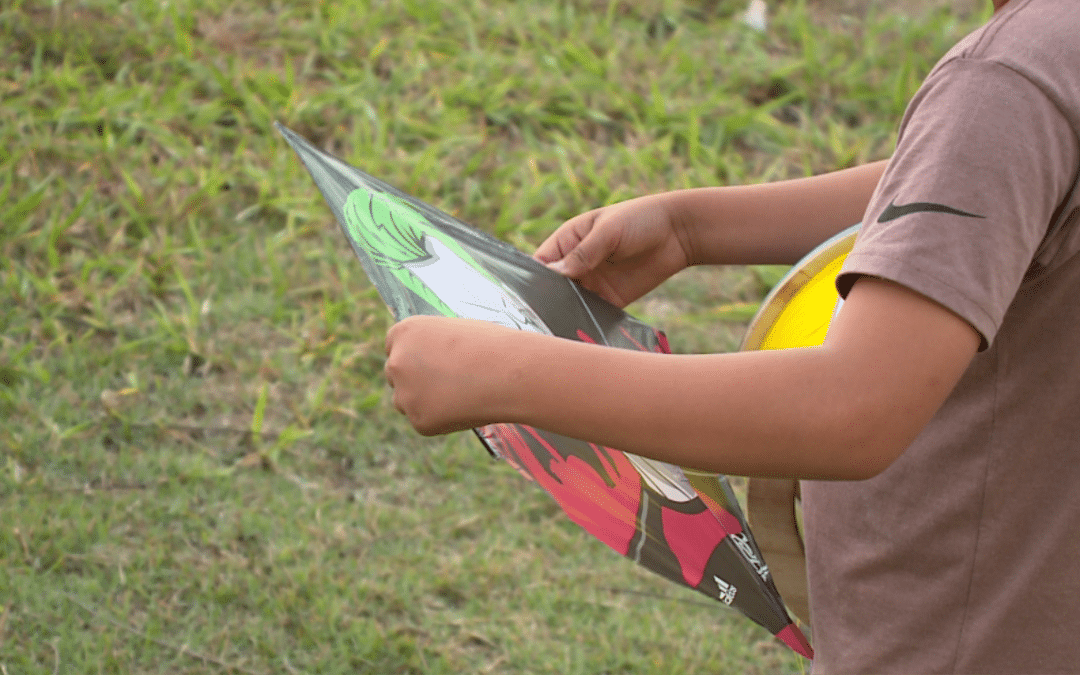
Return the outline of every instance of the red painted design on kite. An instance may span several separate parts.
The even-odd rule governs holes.
[[[656,335],[659,345],[659,353],[671,354],[671,350],[666,334],[661,331],[656,331]]]
[[[528,475],[552,495],[571,519],[597,538],[622,555],[627,554],[638,527],[638,512],[641,496],[641,482],[639,474],[621,452],[604,449],[589,444],[607,475],[603,476],[581,458],[573,455],[564,456],[536,430],[527,426],[498,424],[484,428],[485,437],[495,440],[501,450],[508,451],[504,457],[523,473]],[[545,467],[529,447],[530,441],[521,434],[522,429],[553,458]]]
[[[668,546],[679,562],[683,577],[687,584],[695,588],[701,583],[709,557],[727,534],[717,520],[708,510],[693,514],[687,514],[665,508],[662,511],[663,532]]]

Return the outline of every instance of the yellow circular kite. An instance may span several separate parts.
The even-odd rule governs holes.
[[[857,224],[826,241],[797,263],[766,297],[748,329],[741,350],[783,349],[821,345],[824,341],[828,327],[841,302],[835,287],[835,279],[846,257],[853,247],[858,228]],[[792,480],[755,478],[749,481],[748,516],[760,547],[782,597],[790,610],[804,623],[810,624],[804,549],[799,523],[798,483]]]

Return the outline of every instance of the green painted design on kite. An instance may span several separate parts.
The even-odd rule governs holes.
[[[480,319],[523,330],[549,332],[535,312],[514,293],[485,269],[454,239],[437,228],[409,202],[392,194],[358,189],[349,194],[343,209],[348,234],[376,265],[385,269],[403,285],[445,316],[457,316]]]
[[[375,264],[388,270],[405,286],[445,316],[458,316],[408,268],[411,265],[422,264],[433,257],[425,245],[425,238],[435,236],[435,231],[423,215],[405,201],[393,195],[358,189],[350,193],[344,206],[345,224],[351,237]],[[451,242],[452,249],[472,262],[465,252]]]

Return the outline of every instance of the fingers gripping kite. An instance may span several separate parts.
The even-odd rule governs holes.
[[[414,315],[438,315],[485,320],[508,327],[620,348],[670,353],[665,336],[525,254],[392,187],[317,148],[287,128],[277,125],[320,189],[367,274],[397,320]],[[575,523],[622,555],[682,586],[687,586],[741,611],[805,658],[814,654],[806,638],[789,616],[761,552],[726,477],[698,472],[519,424],[494,424],[473,430],[488,450],[547,491]]]

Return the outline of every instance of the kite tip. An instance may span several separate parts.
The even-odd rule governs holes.
[[[802,632],[795,624],[789,624],[775,635],[790,648],[797,653],[811,660],[814,658],[814,652],[811,646]]]
[[[310,146],[310,144],[301,136],[283,124],[275,120],[273,126],[289,145],[300,154],[302,148]]]

